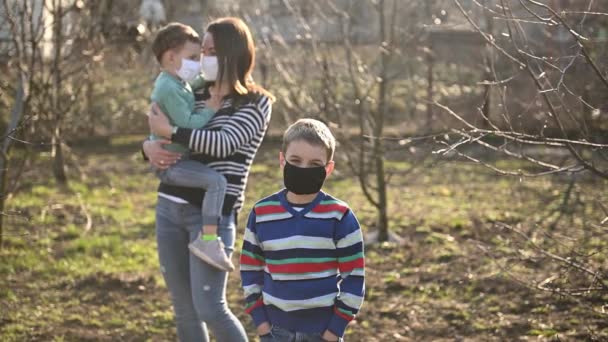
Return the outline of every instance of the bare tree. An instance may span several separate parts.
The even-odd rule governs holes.
[[[5,217],[9,215],[5,211],[6,201],[11,191],[11,186],[17,180],[11,177],[10,168],[12,159],[11,156],[11,150],[17,140],[17,135],[27,115],[29,103],[29,90],[32,85],[32,80],[28,71],[36,58],[33,53],[30,59],[23,58],[23,53],[28,49],[28,45],[34,45],[38,43],[40,38],[32,35],[30,40],[21,39],[19,24],[25,21],[18,21],[14,13],[15,5],[7,0],[3,0],[2,6],[4,15],[2,19],[2,28],[10,33],[11,41],[10,39],[9,50],[16,57],[14,61],[17,72],[15,78],[14,98],[10,115],[6,124],[5,134],[2,137],[2,149],[0,155],[0,248],[2,248],[3,241],[3,237],[5,233],[4,227]],[[40,23],[35,17],[31,7],[26,2],[21,9],[21,18],[27,18],[30,31]],[[19,177],[21,173],[17,172],[14,177]],[[26,29],[24,25],[20,27]]]
[[[607,275],[601,261],[606,255],[606,250],[594,247],[589,237],[606,239],[608,211],[603,203],[584,203],[580,197],[575,183],[581,179],[601,185],[608,177],[608,146],[604,108],[608,91],[606,53],[594,43],[594,37],[608,26],[602,19],[608,14],[608,4],[591,0],[575,2],[516,0],[475,1],[494,26],[481,25],[480,20],[465,9],[461,0],[452,0],[460,13],[493,50],[496,56],[489,65],[501,65],[500,69],[492,67],[486,70],[485,97],[493,87],[500,96],[500,106],[493,106],[495,113],[490,113],[490,107],[477,108],[485,124],[477,124],[466,114],[458,113],[447,105],[435,101],[436,106],[458,123],[450,126],[451,134],[443,143],[446,147],[436,152],[456,155],[489,168],[501,176],[533,177],[562,175],[570,179],[557,208],[533,224],[523,222],[516,224],[495,221],[493,226],[499,233],[509,237],[506,249],[496,249],[493,256],[507,257],[540,267],[548,271],[550,276],[540,279],[529,274],[521,274],[506,266],[502,269],[515,280],[534,289],[567,298],[604,318],[606,313],[596,309],[595,303],[608,292]],[[567,226],[568,230],[561,232],[556,231],[559,221],[569,215],[575,215],[575,206],[584,206],[577,212],[584,216],[591,208],[602,211],[607,218],[595,222],[579,216],[583,229],[574,230],[574,217]],[[473,145],[492,155],[521,161],[525,165],[515,169],[500,167],[487,160]],[[569,239],[563,238],[565,232]]]
[[[32,117],[22,135],[23,141],[50,146],[53,159],[53,173],[58,183],[63,184],[67,182],[67,176],[65,171],[67,147],[64,134],[71,134],[83,126],[82,122],[86,122],[81,115],[87,88],[83,86],[88,78],[92,65],[100,60],[103,42],[100,38],[102,29],[95,17],[93,1],[66,2],[61,0],[16,2],[7,0],[3,2],[5,21],[9,23],[12,46],[12,58],[9,62],[16,66],[15,73],[8,76],[16,79],[24,75],[30,94],[24,105],[24,114]],[[70,127],[67,132],[63,130],[66,126]],[[9,90],[14,91],[9,83]]]
[[[580,114],[587,109],[600,114],[600,107],[606,99],[600,90],[594,97],[582,96],[585,88],[580,81],[582,74],[588,77],[585,83],[592,82],[596,87],[608,89],[606,78],[584,42],[585,37],[576,31],[560,13],[543,3],[528,0],[522,1],[520,6],[511,5],[511,1],[500,1],[500,6],[489,6],[484,9],[502,21],[505,39],[499,39],[481,28],[462,6],[459,0],[453,0],[474,29],[501,55],[501,61],[514,65],[508,77],[493,73],[494,80],[487,80],[492,87],[499,87],[504,99],[508,90],[529,85],[524,91],[535,90],[535,104],[543,116],[540,120],[530,120],[526,122],[515,122],[513,118],[518,117],[509,111],[509,105],[505,102],[498,119],[486,118],[491,128],[480,127],[442,104],[436,104],[462,124],[461,128],[456,128],[452,131],[461,136],[462,140],[443,151],[458,151],[456,147],[465,142],[475,143],[489,150],[528,162],[542,170],[535,175],[556,173],[588,171],[602,178],[608,178],[608,156],[606,152],[607,145],[598,131],[589,129],[589,125]],[[535,25],[548,25],[555,31],[561,29],[571,36],[570,44],[576,44],[576,48],[563,55],[551,55],[551,51],[542,51],[543,43],[531,41],[530,33],[522,23],[514,11],[519,11],[519,15],[526,14]],[[549,148],[566,151],[571,158],[556,161],[555,154],[537,156],[527,152],[525,146]],[[588,1],[589,8],[582,12],[578,26],[582,26],[588,16],[593,15],[593,1]],[[488,143],[482,138],[497,137],[504,141],[498,147]],[[519,175],[532,175],[522,171],[499,170],[504,174]],[[532,82],[526,84],[526,78]]]
[[[24,75],[20,75],[23,76],[19,78],[16,93],[14,99],[14,103],[6,129],[6,131],[2,139],[2,148],[0,152],[0,250],[3,246],[4,224],[6,198],[9,193],[10,181],[15,181],[9,179],[9,173],[10,151],[14,141],[13,138],[20,126],[23,119],[24,105],[27,95],[28,97]]]
[[[398,237],[389,232],[389,196],[388,191],[391,175],[395,173],[385,162],[392,152],[414,141],[405,139],[386,140],[387,130],[399,116],[416,110],[416,101],[408,101],[400,97],[412,97],[405,89],[416,81],[407,74],[416,67],[408,67],[409,63],[418,63],[416,58],[404,58],[409,54],[422,57],[428,49],[419,48],[424,40],[423,16],[416,14],[425,8],[434,8],[432,4],[388,0],[356,2],[346,1],[314,1],[302,2],[282,0],[265,9],[266,17],[249,19],[264,29],[258,32],[264,42],[262,49],[279,81],[272,87],[281,97],[285,110],[276,110],[285,116],[285,122],[293,121],[294,117],[311,116],[324,120],[333,126],[341,146],[341,153],[348,168],[356,177],[366,199],[375,208],[377,215],[375,239],[383,241]],[[428,154],[420,153],[411,155],[415,161],[410,172],[420,167]],[[395,98],[400,98],[406,108],[403,112],[394,108]],[[265,72],[264,79],[273,79]]]

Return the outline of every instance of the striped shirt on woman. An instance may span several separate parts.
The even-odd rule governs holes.
[[[323,192],[319,192],[314,201],[302,208],[294,208],[286,199],[286,189],[258,202],[250,214],[245,233],[240,262],[241,276],[246,299],[246,311],[251,315],[256,326],[266,322],[294,332],[311,333],[321,333],[328,330],[338,336],[343,336],[345,328],[354,317],[362,304],[364,293],[364,259],[362,235],[359,224],[354,214],[345,203]]]
[[[205,126],[204,129],[196,129],[178,128],[177,132],[172,136],[172,141],[189,147],[193,153],[189,159],[202,162],[225,176],[228,184],[222,212],[226,215],[241,208],[244,200],[244,192],[250,167],[257,151],[263,139],[270,120],[272,104],[270,98],[259,94],[256,98],[242,105],[233,106],[233,99],[226,99],[222,106]],[[186,201],[196,206],[201,207],[205,191],[197,188],[188,188],[170,185],[161,183],[158,190],[160,196]],[[197,108],[204,107],[205,94],[195,94],[197,102]]]

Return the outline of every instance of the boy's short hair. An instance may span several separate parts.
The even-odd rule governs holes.
[[[288,127],[283,136],[282,152],[285,153],[290,143],[298,140],[302,140],[312,145],[322,146],[327,151],[327,161],[333,160],[336,142],[334,137],[327,125],[320,121],[315,119],[305,118],[297,121]]]
[[[168,24],[159,30],[152,44],[152,50],[158,62],[161,63],[162,57],[165,52],[173,49],[180,48],[189,41],[195,43],[201,44],[201,39],[196,31],[190,26],[175,22]]]

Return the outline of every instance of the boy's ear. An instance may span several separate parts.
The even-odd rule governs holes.
[[[166,61],[172,65],[175,61],[176,59],[176,55],[173,49],[169,49],[166,53]]]
[[[325,168],[326,172],[326,177],[329,177],[330,175],[333,171],[335,167],[335,162],[332,160],[328,162]]]
[[[280,150],[279,155],[280,168],[283,169],[285,165],[285,157],[282,151],[281,152]]]

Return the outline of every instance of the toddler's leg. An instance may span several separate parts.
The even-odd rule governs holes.
[[[177,163],[167,170],[158,173],[159,177],[163,183],[172,185],[196,188],[200,188],[206,190],[201,210],[203,226],[202,231],[199,238],[192,242],[189,247],[192,253],[211,265],[222,270],[229,271],[234,270],[234,266],[223,251],[223,244],[217,234],[217,226],[221,215],[227,184],[225,177],[216,171],[201,163],[189,160],[185,160]]]

